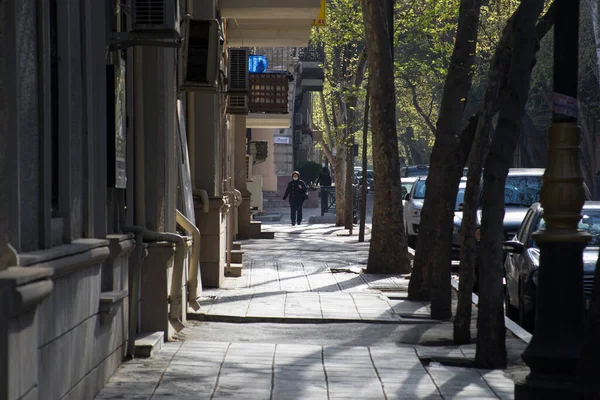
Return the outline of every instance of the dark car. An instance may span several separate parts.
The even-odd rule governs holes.
[[[514,237],[504,243],[504,250],[508,253],[504,264],[506,280],[506,313],[509,318],[518,322],[525,329],[532,332],[534,327],[535,317],[535,307],[537,288],[537,277],[539,265],[540,252],[532,237],[532,233],[544,227],[543,210],[539,202],[530,207],[520,228]],[[583,207],[582,214],[582,219],[579,224],[579,229],[587,232],[592,236],[592,240],[585,249],[583,254],[584,270],[584,297],[588,306],[591,298],[595,269],[600,243],[600,202],[586,202]]]
[[[511,238],[516,234],[530,206],[539,201],[539,199],[543,178],[544,169],[540,168],[521,169],[517,168],[510,169],[505,182],[505,191],[504,198],[505,212],[503,224],[504,240]],[[453,244],[454,254],[459,253],[461,243],[460,236],[460,228],[462,224],[462,212],[455,213],[454,222]],[[591,200],[591,194],[584,182],[586,200]],[[477,225],[479,226],[481,222],[481,208],[478,212]],[[475,236],[479,237],[479,232],[477,231]],[[480,193],[480,205],[481,203],[481,197],[482,193]]]
[[[412,166],[402,167],[401,170],[401,176],[404,177],[414,177],[427,176],[428,174],[428,169],[429,169],[428,165],[414,165]]]

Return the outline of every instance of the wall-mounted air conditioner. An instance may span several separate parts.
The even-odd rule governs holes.
[[[228,70],[227,74],[228,84],[228,93],[243,93],[248,94],[250,89],[249,86],[249,73],[248,69],[249,59],[249,51],[245,48],[230,48],[228,51]]]
[[[174,0],[131,0],[132,14],[132,31],[137,32],[176,32],[179,30],[178,1]]]
[[[185,36],[183,50],[183,73],[182,82],[180,88],[186,91],[195,91],[216,93],[218,88],[219,64],[221,42],[220,41],[220,26],[217,20],[199,20],[189,19],[185,28]]]
[[[246,115],[249,113],[248,104],[248,98],[246,94],[236,94],[230,93],[227,97],[227,113],[237,115]]]

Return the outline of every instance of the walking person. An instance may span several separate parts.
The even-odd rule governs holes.
[[[317,179],[316,184],[318,184],[321,186],[331,186],[332,182],[332,179],[328,168],[327,167],[323,167],[322,171]]]
[[[329,191],[332,184],[332,179],[328,167],[323,167],[322,171],[316,181],[316,185],[317,184],[321,186],[320,195],[321,193],[321,215],[323,216],[327,210],[329,206],[328,202],[329,200]]]
[[[307,192],[308,188],[305,182],[300,179],[300,175],[298,171],[294,171],[292,174],[292,180],[288,184],[283,200],[286,200],[289,196],[289,201],[291,212],[291,223],[293,226],[297,224],[300,225],[302,220],[302,207],[303,203],[308,197]]]

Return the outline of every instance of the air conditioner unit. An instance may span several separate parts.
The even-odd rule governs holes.
[[[249,74],[248,70],[249,58],[249,51],[245,48],[230,48],[228,51],[228,72],[227,76],[228,80],[228,93],[249,93]]]
[[[252,155],[246,155],[246,181],[248,182],[252,182],[253,180],[253,161],[254,159]]]
[[[248,99],[247,95],[243,94],[228,94],[227,101],[227,114],[243,115],[247,115],[249,111],[248,110]]]
[[[177,32],[179,29],[179,23],[178,8],[179,2],[175,0],[132,0],[131,4],[132,12],[132,31],[137,32]]]
[[[188,21],[186,28],[183,52],[183,76],[180,88],[186,91],[195,91],[216,93],[218,89],[219,63],[220,55],[220,26],[217,20],[192,20]]]

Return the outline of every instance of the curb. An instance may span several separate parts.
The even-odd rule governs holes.
[[[246,323],[276,323],[299,324],[314,324],[337,323],[341,324],[356,323],[385,324],[393,324],[397,325],[406,324],[439,324],[440,321],[422,318],[406,318],[402,317],[398,320],[356,319],[326,318],[280,317],[239,316],[217,315],[211,315],[196,313],[188,313],[187,318],[191,320],[206,322]]]
[[[532,334],[528,332],[521,327],[516,323],[504,315],[505,323],[505,328],[512,332],[515,336],[524,342],[529,344],[532,338]],[[456,278],[452,277],[451,280],[452,287],[458,292],[459,288],[459,283]],[[473,293],[472,296],[472,304],[478,305],[479,298],[477,294]]]

